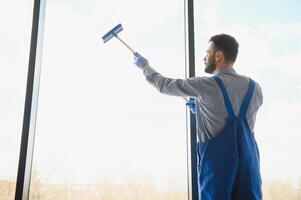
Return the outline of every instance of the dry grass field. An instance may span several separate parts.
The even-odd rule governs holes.
[[[49,185],[35,178],[34,178],[31,185],[30,200],[183,200],[187,199],[187,195],[185,189],[179,187],[179,184],[175,182],[171,182],[169,187],[164,191],[159,191],[147,181],[143,183],[129,182],[121,184],[113,182],[109,179],[106,179],[94,185]],[[301,200],[301,180],[297,183],[293,184],[287,181],[264,182],[263,188],[264,194],[264,200]],[[13,200],[14,198],[15,185],[13,182],[5,181],[0,181],[0,200]]]

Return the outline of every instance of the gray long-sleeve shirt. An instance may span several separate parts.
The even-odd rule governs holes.
[[[190,97],[195,98],[196,102],[196,124],[199,141],[205,141],[214,137],[221,131],[225,124],[228,116],[224,103],[222,94],[216,82],[211,77],[194,77],[186,79],[178,79],[166,78],[149,66],[143,67],[143,72],[148,82],[156,88],[160,92],[168,95]],[[238,115],[240,107],[249,87],[249,78],[239,74],[232,68],[228,68],[220,71],[217,75],[223,82],[226,88],[230,98],[235,114]],[[250,106],[247,113],[247,118],[250,128],[253,132],[256,118],[256,114],[263,101],[262,91],[258,83],[256,83]]]

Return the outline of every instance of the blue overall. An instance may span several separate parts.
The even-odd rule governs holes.
[[[246,115],[254,90],[255,85],[254,81],[250,79],[249,88],[240,109],[239,115],[237,117],[235,114],[225,87],[222,81],[216,76],[213,77],[217,83],[223,95],[225,105],[228,113],[228,117],[225,125],[221,132],[213,139],[203,142],[198,142],[198,178],[199,200],[257,200],[262,199],[261,182],[259,155],[258,147],[253,134],[249,127]]]

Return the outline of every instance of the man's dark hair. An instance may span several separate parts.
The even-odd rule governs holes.
[[[238,43],[235,39],[235,38],[229,35],[225,34],[221,34],[213,36],[212,36],[209,41],[213,42],[216,49],[222,51],[224,54],[226,61],[228,61],[235,62],[235,61],[237,57],[239,44]]]

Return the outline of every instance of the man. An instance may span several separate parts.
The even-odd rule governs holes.
[[[219,34],[210,38],[209,45],[204,58],[205,72],[215,75],[212,77],[194,77],[186,79],[173,79],[164,77],[150,66],[147,60],[138,53],[134,54],[135,64],[142,69],[147,81],[162,93],[169,95],[194,98],[187,103],[196,116],[198,141],[198,177],[199,199],[226,200],[234,199],[245,200],[262,199],[260,170],[259,163],[259,153],[253,131],[257,112],[263,101],[262,93],[260,86],[251,79],[245,76],[238,74],[233,68],[238,52],[238,44],[234,37],[226,34]]]

